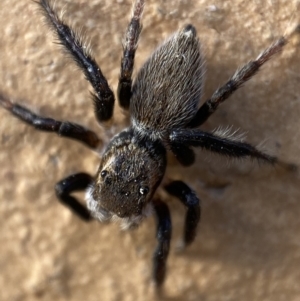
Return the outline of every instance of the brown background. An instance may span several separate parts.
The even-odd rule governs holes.
[[[152,300],[151,271],[151,258],[155,243],[155,224],[151,217],[135,232],[120,232],[118,225],[85,224],[57,202],[53,189],[55,182],[74,172],[83,171],[93,173],[99,161],[96,155],[75,142],[35,131],[12,117],[5,110],[0,110],[0,285],[0,300]],[[169,177],[183,179],[195,189],[202,200],[203,216],[197,240],[185,253],[177,254],[175,250],[182,231],[184,209],[179,202],[163,194],[163,198],[170,204],[174,227],[165,292],[165,300],[300,300],[300,209],[299,176],[279,169],[246,161],[233,162],[198,151],[197,163],[189,169],[179,168],[175,163],[170,167]],[[207,66],[204,98],[209,97],[213,91],[228,79],[239,66],[256,56],[273,41],[299,22],[300,2],[295,0],[245,1],[201,0],[197,1],[149,0],[146,5],[143,21],[144,27],[137,54],[136,70],[158,44],[175,30],[189,22],[194,24],[204,46]],[[74,65],[62,54],[32,1],[2,0],[0,4],[0,76],[1,90],[44,115],[79,122],[98,131],[89,97],[89,85]],[[300,165],[300,70],[299,37],[294,36],[283,53],[268,63],[261,72],[225,103],[203,128],[207,130],[229,125],[247,132],[247,140],[255,145],[264,142],[264,147],[282,159]],[[120,43],[129,17],[131,1],[85,0],[56,0],[57,7],[66,11],[65,16],[78,28],[82,27],[91,40],[96,58],[114,91],[117,84],[121,51]],[[122,117],[117,108],[116,123]]]

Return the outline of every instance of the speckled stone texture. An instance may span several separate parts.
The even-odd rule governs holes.
[[[56,200],[53,187],[57,181],[74,172],[83,171],[94,173],[100,159],[96,155],[76,142],[59,138],[55,135],[38,132],[17,120],[0,107],[0,301],[69,300],[155,300],[150,279],[152,253],[155,246],[155,221],[150,217],[138,230],[131,232],[121,232],[116,224],[103,225],[96,222],[85,224],[73,215]],[[196,164],[190,168],[181,168],[174,161],[169,169],[168,177],[186,181],[196,190],[202,201],[203,217],[195,243],[183,253],[176,253],[176,246],[181,236],[185,210],[179,202],[165,194],[160,195],[170,206],[174,228],[164,293],[158,300],[253,301],[257,300],[294,301],[300,300],[300,178],[297,174],[249,161],[231,161],[198,150]],[[207,67],[204,99],[208,97],[235,72],[236,68],[255,57],[273,41],[299,23],[300,2],[296,0],[250,1],[192,0],[174,1],[148,0],[146,6],[143,21],[144,26],[136,58],[136,71],[159,43],[177,29],[187,23],[195,24],[204,47]],[[89,95],[90,87],[78,69],[53,41],[53,36],[45,26],[34,2],[27,0],[0,0],[0,90],[46,116],[78,122],[91,128],[100,134],[104,131],[96,125]],[[281,54],[267,63],[255,77],[221,106],[202,128],[210,131],[219,126],[229,126],[247,133],[247,140],[255,145],[260,144],[283,160],[300,165],[300,37],[294,36]],[[65,9],[65,18],[78,28],[82,28],[91,41],[96,58],[114,91],[117,85],[121,53],[121,40],[131,11],[131,0],[56,0],[57,9]],[[122,120],[121,111],[116,107],[115,124]]]

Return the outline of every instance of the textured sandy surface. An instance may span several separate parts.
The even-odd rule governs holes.
[[[116,224],[102,225],[96,222],[85,224],[58,203],[53,190],[56,181],[74,172],[83,171],[94,173],[99,160],[96,155],[75,142],[35,131],[0,109],[0,301],[41,300],[152,300],[151,271],[151,258],[155,242],[155,225],[152,217],[134,232],[121,232]],[[198,151],[197,164],[186,170],[173,164],[169,176],[186,180],[197,192],[202,200],[203,216],[197,240],[186,252],[178,254],[174,251],[182,231],[184,209],[179,202],[163,195],[170,206],[174,228],[165,292],[165,300],[273,300],[300,300],[300,192],[298,176],[278,169],[247,162],[228,163],[227,159],[220,159]],[[189,22],[194,24],[203,43],[206,55],[207,68],[204,98],[209,97],[214,90],[227,80],[237,67],[255,57],[275,39],[287,31],[290,26],[299,22],[300,3],[296,0],[258,1],[207,1],[163,1],[147,1],[144,17],[144,27],[137,55],[136,68],[140,66],[156,45],[179,27]],[[85,82],[83,76],[52,42],[53,38],[32,1],[0,0],[0,76],[1,90],[44,115],[79,122],[101,133],[94,119],[89,94],[89,84]],[[226,102],[202,128],[210,131],[219,125],[231,125],[248,133],[247,140],[256,145],[265,141],[265,147],[283,159],[300,165],[300,66],[299,37],[293,37],[283,53],[268,63],[258,75]],[[65,18],[71,18],[73,24],[84,29],[91,40],[96,58],[114,91],[118,80],[121,49],[120,42],[128,19],[131,1],[85,0],[57,0],[57,7],[66,9]],[[121,117],[120,110],[116,111],[116,123]]]

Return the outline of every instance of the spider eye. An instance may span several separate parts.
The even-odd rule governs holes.
[[[100,174],[103,179],[108,173],[108,171],[106,170],[102,170]]]
[[[144,187],[140,187],[139,192],[141,195],[145,195],[149,192],[149,188],[146,186],[142,186]]]

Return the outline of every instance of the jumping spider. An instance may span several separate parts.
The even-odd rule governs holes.
[[[84,173],[74,174],[57,183],[55,190],[58,199],[86,222],[95,218],[101,221],[115,220],[120,221],[123,228],[132,228],[138,225],[153,211],[157,218],[157,236],[158,244],[153,257],[153,278],[156,285],[161,286],[164,282],[172,228],[169,210],[166,204],[154,196],[164,176],[167,163],[167,151],[172,152],[183,166],[190,166],[195,160],[194,147],[200,147],[219,154],[237,158],[244,157],[252,157],[271,163],[282,163],[276,157],[266,154],[249,144],[230,136],[225,136],[218,133],[208,133],[198,129],[218,107],[224,101],[245,82],[255,75],[261,66],[284,47],[288,40],[282,36],[256,58],[242,67],[199,108],[199,102],[201,97],[204,69],[203,57],[199,40],[193,25],[187,25],[167,39],[150,57],[139,71],[132,84],[132,76],[135,54],[141,29],[141,19],[145,0],[135,0],[132,16],[126,31],[123,47],[123,54],[117,94],[120,107],[130,113],[130,126],[113,137],[102,155],[101,163],[95,176]],[[92,96],[96,118],[100,123],[112,119],[114,104],[114,95],[94,58],[85,46],[84,40],[60,18],[49,0],[36,1],[42,10],[50,27],[55,33],[60,43],[78,65],[94,89]],[[53,132],[63,137],[67,137],[81,142],[92,149],[96,149],[102,142],[96,133],[77,124],[66,121],[59,121],[37,115],[23,106],[10,101],[8,97],[0,95],[0,104],[16,117],[39,130]],[[187,209],[183,241],[185,246],[191,244],[195,238],[200,217],[200,201],[192,189],[182,181],[172,181],[163,187],[170,194],[178,198]],[[71,195],[74,191],[86,190],[87,208]]]

